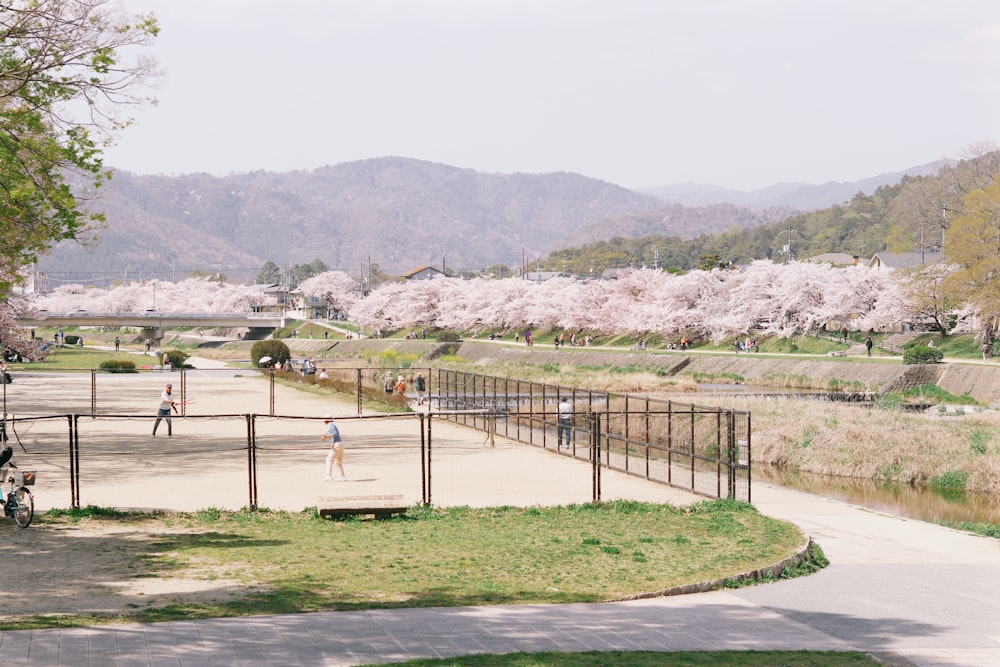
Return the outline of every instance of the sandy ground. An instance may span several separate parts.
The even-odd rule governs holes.
[[[151,424],[162,385],[171,380],[178,392],[179,372],[100,377],[95,387],[88,373],[81,377],[20,375],[4,394],[9,412],[17,417],[87,411],[95,399],[104,415],[113,401],[115,420],[80,419],[81,440],[107,429],[118,438],[99,468],[81,466],[81,504],[191,511],[210,507],[238,509],[249,503],[245,455],[204,452],[204,442],[229,442],[245,447],[247,426],[244,418],[225,415],[268,412],[272,402],[283,419],[262,418],[257,421],[258,461],[258,506],[298,511],[326,500],[369,495],[402,495],[407,505],[422,499],[418,419],[357,418],[357,405],[277,385],[272,396],[268,381],[247,373],[218,370],[219,362],[196,359],[183,387],[188,417],[175,417],[173,437],[150,436]],[[140,561],[164,535],[182,528],[157,526],[158,533],[130,524],[33,525],[25,530],[16,529],[11,519],[0,520],[0,554],[16,576],[4,577],[2,620],[37,614],[114,613],[192,600],[223,600],[244,595],[250,586],[197,568],[165,572],[155,578],[133,576]],[[482,434],[438,419],[433,422],[431,503],[442,506],[545,505],[589,502],[593,496],[592,469],[587,462],[499,439],[491,447]],[[60,457],[36,466],[29,453],[43,447],[64,447],[66,420],[21,427],[19,435],[29,450],[14,457],[25,468],[38,470],[38,483],[33,489],[38,510],[69,506],[68,476]],[[600,479],[603,500],[619,498],[687,504],[698,496],[605,469]],[[323,482],[327,447],[318,439],[324,429],[320,417],[336,414],[346,442],[347,482]],[[170,447],[169,466],[140,455],[136,450]]]

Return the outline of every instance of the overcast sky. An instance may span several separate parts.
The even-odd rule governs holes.
[[[154,11],[163,30],[151,52],[167,75],[156,92],[160,106],[143,111],[106,156],[106,165],[143,174],[228,173],[306,169],[380,156],[401,156],[494,173],[571,171],[634,189],[689,181],[750,190],[780,182],[850,181],[960,155],[971,143],[1000,141],[1000,1],[984,0],[282,0],[122,0],[129,11]]]

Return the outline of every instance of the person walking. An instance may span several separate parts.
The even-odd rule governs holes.
[[[570,448],[571,442],[574,410],[573,406],[566,397],[562,397],[558,405],[558,424],[557,449],[561,449],[564,442],[567,448]]]
[[[417,394],[418,405],[422,405],[424,404],[426,388],[426,380],[422,372],[418,372],[414,382],[414,386]]]
[[[154,438],[162,419],[166,420],[168,431],[168,436],[172,436],[172,424],[171,411],[177,412],[176,403],[172,394],[172,384],[167,383],[161,395],[161,400],[152,432]]]
[[[340,474],[336,481],[347,481],[346,475],[343,465],[343,459],[344,447],[341,435],[332,415],[328,415],[324,419],[327,429],[321,439],[330,442],[331,448],[326,459],[327,474],[323,479],[324,482],[335,481],[333,474],[334,465],[336,465]]]
[[[867,355],[870,358],[872,355],[871,350],[872,352],[873,342],[872,338],[870,335],[866,337],[865,344]]]
[[[114,340],[114,344],[115,352],[119,352],[120,350],[120,339],[117,335]]]

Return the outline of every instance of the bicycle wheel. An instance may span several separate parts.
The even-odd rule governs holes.
[[[24,487],[19,487],[13,493],[14,497],[13,502],[13,514],[16,524],[19,528],[25,528],[29,526],[32,521],[34,509],[33,502],[33,495]]]

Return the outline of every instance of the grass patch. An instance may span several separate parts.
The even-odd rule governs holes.
[[[22,369],[34,371],[87,371],[100,368],[103,363],[114,360],[121,359],[125,355],[111,351],[99,350],[83,347],[66,347],[50,347],[47,355],[39,361],[23,364],[8,364],[11,370]],[[159,363],[151,356],[141,356],[129,355],[128,359],[133,360],[136,364],[153,366]]]
[[[128,517],[135,529],[148,537],[138,562],[122,575],[123,579],[211,572],[245,584],[248,592],[238,599],[218,602],[180,599],[165,606],[137,608],[134,613],[104,620],[158,621],[214,617],[384,608],[605,601],[690,583],[713,580],[776,563],[792,554],[804,541],[795,526],[760,515],[751,505],[728,501],[702,502],[686,507],[628,501],[555,507],[411,508],[405,516],[381,521],[321,518],[313,512],[229,512],[211,508],[200,513]],[[118,521],[117,515],[107,519],[94,507],[81,514],[46,513],[39,518],[41,524]],[[0,625],[0,629],[58,626],[68,620],[45,617]],[[95,623],[95,615],[88,615],[80,623]],[[168,533],[164,526],[184,529]]]
[[[994,524],[974,522],[942,522],[942,525],[956,529],[965,531],[992,538],[1000,539],[1000,524]]]
[[[928,485],[934,489],[952,491],[964,491],[967,485],[969,476],[968,472],[957,470],[951,470],[932,477],[929,481]]]
[[[402,667],[607,667],[611,666],[646,667],[773,667],[777,665],[784,667],[847,667],[884,664],[874,658],[860,652],[806,651],[689,651],[667,652],[633,651],[613,651],[603,652],[592,651],[571,653],[540,652],[536,653],[480,654],[450,658],[409,660],[392,664]]]
[[[905,390],[902,395],[904,399],[913,400],[919,403],[966,405],[979,405],[980,403],[975,399],[967,395],[957,396],[933,384],[924,384]]]

